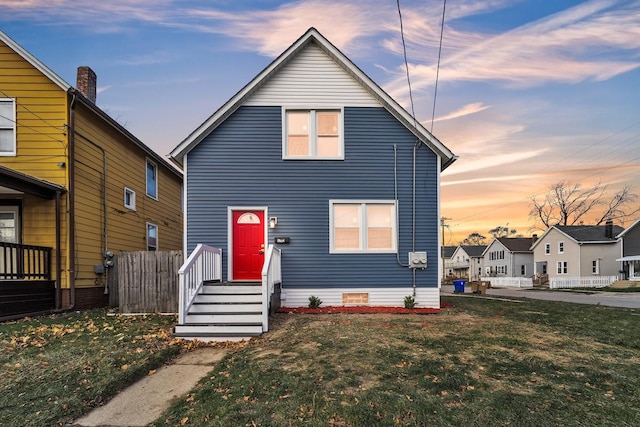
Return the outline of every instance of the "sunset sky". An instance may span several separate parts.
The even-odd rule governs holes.
[[[534,223],[528,216],[530,195],[543,193],[549,185],[567,178],[588,185],[601,181],[615,191],[630,183],[640,195],[640,0],[543,1],[537,0],[449,0],[446,5],[441,61],[434,114],[433,108],[443,1],[400,0],[415,113],[418,119],[460,158],[442,174],[442,216],[449,218],[444,243],[455,244],[473,231],[483,234],[497,225],[507,225],[528,236]],[[74,87],[77,65],[88,65],[98,74],[98,105],[159,154],[165,155],[310,27],[315,27],[386,91],[411,112],[396,0],[242,0],[112,0],[100,2],[72,0],[0,0],[0,29]]]

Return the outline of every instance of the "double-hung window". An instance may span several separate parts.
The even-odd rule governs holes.
[[[394,253],[398,250],[396,246],[397,236],[396,201],[340,201],[332,200],[329,207],[330,211],[330,253]]]
[[[158,251],[158,225],[151,223],[147,223],[147,251]]]
[[[550,243],[546,243],[544,247],[545,255],[549,255],[551,252],[551,247]]]
[[[309,160],[317,159],[342,160],[344,156],[344,144],[342,118],[342,111],[338,109],[317,110],[285,109],[283,113],[283,158]]]
[[[564,253],[564,242],[558,242],[558,253],[560,254]]]
[[[568,265],[567,261],[558,261],[557,264],[557,274],[567,274],[568,272]]]
[[[7,98],[0,98],[0,156],[16,156],[16,125],[15,100]]]
[[[150,197],[154,199],[158,199],[158,170],[157,165],[153,162],[147,158],[146,165],[146,194]]]

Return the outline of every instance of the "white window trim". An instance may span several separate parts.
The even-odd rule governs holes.
[[[398,206],[397,201],[393,200],[329,200],[329,254],[349,254],[360,253],[364,254],[379,253],[397,253],[398,228],[397,226]],[[361,216],[360,233],[360,243],[361,249],[334,249],[334,224],[333,209],[334,205],[346,205],[344,204],[357,205],[361,205],[359,212]],[[366,220],[366,216],[362,207],[368,205],[375,205],[373,204],[393,205],[393,214],[391,219],[392,237],[392,248],[388,249],[366,249],[367,244],[366,235],[367,225]]]
[[[133,211],[137,210],[136,209],[136,192],[133,190],[125,186],[124,189],[123,201],[124,207]],[[130,193],[131,197],[130,196],[131,203],[129,204],[126,203],[127,195],[127,193]]]
[[[156,240],[155,251],[159,251],[159,229],[157,225],[158,224],[147,222],[145,231],[146,233],[146,250],[149,251],[149,226],[151,226],[155,227],[156,233]]]
[[[558,241],[558,254],[563,254],[564,252],[564,241],[560,241],[559,243]]]
[[[557,261],[556,272],[559,275],[567,275],[568,273],[568,262],[566,261]]]
[[[595,259],[597,260],[592,260],[592,274],[595,275],[599,275],[600,273],[600,259]],[[595,266],[595,271],[594,272],[594,268]],[[594,264],[595,262],[595,265]]]
[[[145,192],[147,196],[155,200],[158,200],[158,187],[159,187],[158,183],[159,179],[159,170],[157,164],[153,161],[151,159],[147,158],[145,164]],[[155,172],[156,177],[155,182],[155,196],[149,194],[148,189],[148,180],[147,169],[149,164],[153,165],[155,169],[156,174]]]
[[[4,152],[0,151],[0,156],[5,157],[15,157],[17,154],[17,133],[16,128],[17,130],[16,112],[17,108],[16,107],[16,98],[0,98],[0,101],[4,102],[8,101],[12,102],[13,106],[13,117],[7,117],[13,124],[12,128],[13,134],[13,149],[11,152],[7,151]],[[9,128],[2,128],[5,129],[11,129]]]
[[[550,243],[545,243],[544,248],[544,254],[546,255],[550,255],[551,251],[551,247]]]
[[[285,160],[344,160],[345,156],[344,129],[344,107],[323,107],[321,108],[305,106],[282,106],[282,158]],[[287,111],[309,112],[308,113],[314,112],[314,118],[316,112],[339,112],[339,155],[334,157],[320,156],[310,154],[309,156],[289,156],[287,140],[288,133],[287,124]],[[309,124],[309,141],[311,153],[317,149],[317,143],[316,120]]]

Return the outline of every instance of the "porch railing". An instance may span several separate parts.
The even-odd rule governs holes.
[[[265,260],[262,272],[262,290],[263,302],[262,306],[263,324],[263,332],[268,331],[268,318],[270,310],[271,300],[271,296],[274,294],[276,285],[281,285],[282,281],[281,272],[281,249],[277,248],[273,245],[269,245],[265,258]]]
[[[619,278],[616,276],[596,276],[588,277],[587,277],[549,278],[549,289],[572,288],[599,288],[609,286]]]
[[[205,281],[221,281],[222,275],[222,250],[218,248],[214,248],[203,244],[198,244],[179,271],[179,323],[184,324],[188,312],[198,292]]]
[[[490,281],[492,287],[499,287],[522,288],[529,288],[533,287],[533,279],[525,277],[481,277],[481,281]]]
[[[51,280],[51,266],[52,248],[38,246],[4,242],[0,242],[0,280]]]

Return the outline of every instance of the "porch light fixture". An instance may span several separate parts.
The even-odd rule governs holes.
[[[270,217],[269,220],[269,227],[270,229],[274,229],[276,226],[278,222],[278,218],[276,217]]]

